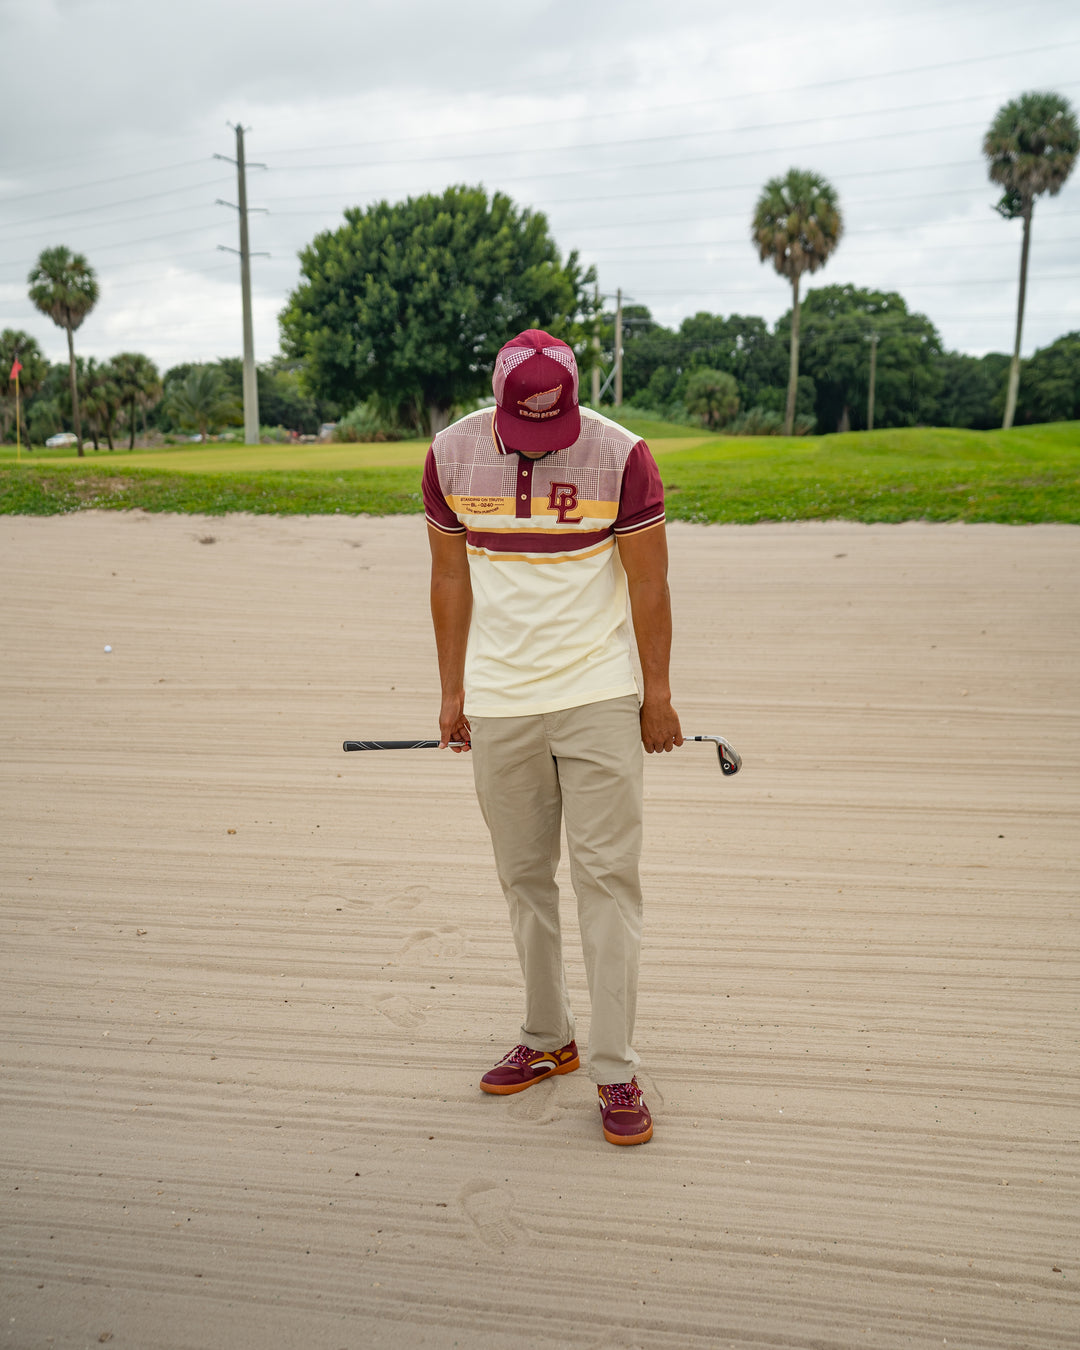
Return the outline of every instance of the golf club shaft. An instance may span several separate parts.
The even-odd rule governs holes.
[[[373,740],[369,741],[351,740],[343,742],[343,750],[350,751],[417,749],[439,748],[441,742],[437,739],[423,739],[421,740]],[[732,775],[738,772],[741,767],[741,757],[725,738],[713,735],[692,735],[683,737],[684,741],[712,742],[716,744],[721,768],[725,775]],[[449,742],[450,748],[464,748],[467,742]]]

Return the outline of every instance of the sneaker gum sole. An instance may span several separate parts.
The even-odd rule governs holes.
[[[509,1095],[523,1091],[536,1084],[552,1077],[566,1074],[576,1070],[580,1067],[580,1057],[575,1057],[572,1061],[518,1084],[499,1085],[486,1083],[481,1081],[480,1086],[483,1091],[495,1095]]]
[[[653,1127],[651,1121],[646,1130],[638,1135],[620,1135],[609,1132],[607,1128],[603,1127],[604,1138],[610,1143],[616,1145],[632,1145],[644,1143],[650,1140],[653,1134]]]

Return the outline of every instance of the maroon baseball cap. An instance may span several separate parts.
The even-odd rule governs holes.
[[[496,357],[492,383],[496,402],[495,423],[502,441],[508,449],[546,453],[573,445],[580,435],[580,413],[578,403],[578,370],[573,350],[565,343],[542,330],[528,329],[507,342]]]

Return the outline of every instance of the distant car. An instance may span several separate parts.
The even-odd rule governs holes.
[[[45,446],[48,448],[66,447],[77,443],[77,437],[72,433],[65,432],[58,433],[48,438],[45,442]]]

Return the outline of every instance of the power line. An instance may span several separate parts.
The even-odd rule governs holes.
[[[198,159],[180,162],[169,165],[157,166],[109,178],[94,180],[77,184],[66,184],[21,195],[0,197],[0,205],[15,204],[62,192],[70,194],[83,191],[89,187],[104,186],[158,173],[171,172],[189,167],[201,167],[205,165],[205,157]]]
[[[704,137],[733,139],[758,132],[859,117],[863,121],[868,114],[844,113],[809,119],[796,119],[728,129],[712,128],[707,130],[621,140],[573,144],[555,147],[555,153],[572,152],[649,144]],[[331,171],[346,169],[392,168],[430,163],[456,163],[466,160],[521,157],[525,152],[519,147],[512,150],[429,155],[406,159],[354,161],[325,164],[306,164],[282,167],[281,172],[292,173]],[[767,154],[785,148],[793,154],[825,145],[842,145],[909,135],[936,135],[944,132],[986,125],[983,120],[940,127],[904,128],[896,131],[872,133],[844,140],[834,139],[794,146],[762,147],[752,150],[661,161],[662,165],[699,162],[704,158],[731,158],[749,154]],[[612,167],[618,171],[655,166],[651,164],[620,164]],[[913,106],[924,108],[971,100],[965,99]],[[913,109],[902,108],[895,110],[895,116]],[[551,177],[553,173],[540,173],[532,177]],[[318,147],[308,147],[304,153],[311,153]],[[587,172],[597,172],[594,165]]]
[[[1080,38],[1071,41],[1018,50],[1000,54],[966,58],[898,70],[857,75],[787,87],[786,93],[798,93],[945,70],[1002,60],[1013,61],[1019,57],[1047,52],[1060,52],[1080,45]],[[755,91],[750,93],[730,94],[672,104],[634,108],[638,114],[651,117],[661,112],[694,110],[701,107],[761,98],[763,93]],[[591,122],[613,117],[627,117],[627,110],[624,104],[620,109],[609,112],[590,112],[562,118],[545,117],[535,121],[513,124],[500,124],[499,131],[520,131],[586,121]],[[380,142],[370,142],[362,144],[397,144],[465,136],[477,134],[477,130],[437,133],[435,137],[424,135],[390,138]],[[266,152],[277,156],[305,151],[281,147]],[[353,149],[358,143],[346,143],[322,149]],[[484,134],[490,134],[490,124],[482,128]]]
[[[962,279],[945,282],[909,282],[890,280],[873,289],[887,288],[898,293],[903,291],[973,285],[1001,287],[1007,283],[1001,276],[992,278]],[[709,295],[760,294],[761,287],[730,286],[705,288],[696,286],[677,289],[658,289],[648,288],[651,295],[683,295],[690,294]],[[1029,285],[1035,285],[1036,281],[1049,282],[1080,280],[1080,273],[1029,278]]]
[[[220,186],[224,180],[220,175],[214,179],[199,182],[115,202],[102,206],[94,206],[74,208],[70,210],[28,220],[19,220],[0,224],[0,230],[46,223],[124,206],[133,205],[211,186]]]
[[[714,136],[741,136],[762,131],[856,119],[862,121],[876,117],[892,117],[913,112],[960,105],[1008,96],[1011,91],[1006,90],[991,94],[982,93],[888,108],[843,111],[727,129],[715,128],[645,137],[633,137],[614,140],[573,143],[556,148],[561,152],[624,147]],[[156,166],[126,174],[63,185],[16,196],[0,196],[0,206],[12,205],[62,192],[69,194],[168,171],[200,166],[205,160],[195,159],[162,166]],[[324,150],[359,148],[363,149],[474,134],[460,132],[377,140],[325,146],[310,146],[270,152],[278,154],[309,154]],[[448,157],[453,161],[519,156],[522,152],[518,149],[455,153]],[[344,166],[283,166],[284,172],[340,167],[388,167],[386,160],[359,162]],[[446,162],[446,152],[436,156],[425,156],[393,161],[393,165]],[[1078,81],[1057,82],[1057,87],[1064,89],[1080,88]],[[540,125],[551,126],[550,118],[540,123],[519,124],[519,129]],[[563,121],[579,122],[584,118],[571,118]],[[694,107],[690,104],[671,107]]]

